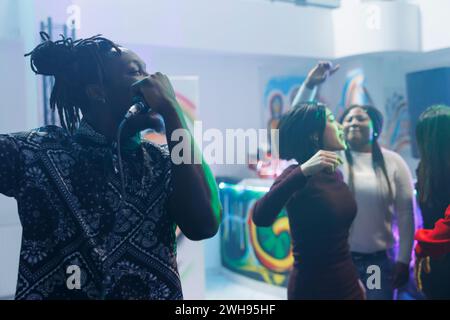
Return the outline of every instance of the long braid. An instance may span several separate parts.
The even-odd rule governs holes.
[[[347,162],[348,172],[349,176],[348,183],[349,187],[353,194],[355,193],[354,179],[353,162],[353,158],[351,152],[349,148],[348,147],[345,151],[345,155]]]
[[[380,146],[377,140],[374,140],[372,146],[372,161],[374,170],[377,171],[377,169],[381,171],[387,183],[389,195],[389,200],[388,198],[389,203],[393,203],[394,197],[391,182],[388,176],[388,174],[383,154]]]

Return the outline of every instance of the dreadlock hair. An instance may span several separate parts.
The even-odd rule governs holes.
[[[393,202],[393,192],[391,182],[388,175],[384,158],[381,148],[378,142],[378,138],[380,137],[382,131],[383,125],[383,116],[381,112],[376,108],[370,105],[352,105],[346,109],[341,116],[339,122],[342,123],[344,119],[351,110],[355,108],[360,108],[366,112],[369,117],[371,121],[373,126],[372,147],[372,165],[376,174],[381,171],[387,183],[389,194],[389,202]],[[349,179],[348,183],[350,188],[354,194],[355,189],[354,186],[353,159],[350,148],[346,148],[345,153],[347,161],[349,173]]]
[[[319,150],[323,147],[323,135],[326,125],[326,106],[321,103],[310,102],[306,103],[299,103],[281,117],[278,127],[279,131],[279,152],[280,158],[288,160],[294,159],[301,164],[305,162],[309,159]],[[318,140],[314,140],[313,136],[318,134]]]
[[[62,127],[67,130],[72,134],[77,127],[80,121],[80,110],[82,114],[89,105],[89,100],[85,90],[87,85],[92,84],[104,85],[105,76],[104,59],[106,56],[111,54],[113,49],[114,53],[120,55],[121,51],[118,45],[111,41],[98,35],[85,39],[74,40],[61,35],[62,39],[57,41],[52,41],[47,33],[40,31],[40,35],[43,42],[25,56],[30,56],[31,69],[37,74],[48,76],[53,76],[55,80],[50,97],[50,107],[53,112],[57,109]]]

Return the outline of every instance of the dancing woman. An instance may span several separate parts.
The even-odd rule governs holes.
[[[294,159],[300,164],[290,166],[276,179],[269,192],[256,202],[253,211],[253,222],[259,226],[271,226],[284,206],[287,210],[293,247],[294,265],[290,275],[288,289],[288,299],[364,299],[364,292],[358,281],[358,273],[352,262],[348,244],[348,235],[350,226],[356,214],[356,203],[349,189],[342,179],[342,174],[337,168],[342,162],[335,152],[346,148],[342,127],[335,119],[331,111],[322,104],[304,103],[296,106],[281,118],[279,125],[279,157],[287,160]]]

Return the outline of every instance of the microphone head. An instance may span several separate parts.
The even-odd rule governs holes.
[[[133,104],[125,116],[125,119],[128,119],[136,115],[146,113],[150,111],[151,109],[146,103],[142,96],[138,95],[133,97]]]

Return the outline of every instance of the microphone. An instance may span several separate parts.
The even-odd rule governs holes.
[[[125,120],[129,120],[130,118],[135,116],[141,114],[147,113],[151,111],[151,109],[144,100],[142,96],[138,95],[134,97],[133,98],[133,104],[130,108],[125,116]]]
[[[117,135],[117,153],[118,157],[119,167],[121,182],[121,193],[120,198],[122,202],[125,195],[125,175],[124,175],[122,158],[121,149],[121,137],[123,129],[128,121],[133,117],[138,115],[147,113],[151,111],[151,108],[147,104],[144,99],[142,95],[138,93],[136,96],[134,96],[132,101],[133,105],[129,109],[124,118],[121,122],[118,128]],[[141,80],[132,85],[134,86],[138,85],[142,80]]]

